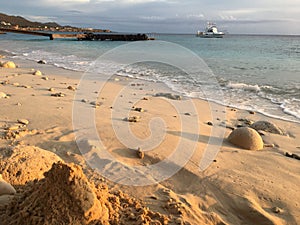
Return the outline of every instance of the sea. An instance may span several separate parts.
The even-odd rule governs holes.
[[[109,62],[105,61],[105,55],[117,49],[127,49],[122,47],[128,45],[133,45],[135,43],[106,41],[82,41],[59,39],[52,41],[45,37],[40,37],[18,34],[0,35],[0,49],[10,54],[15,58],[27,59],[35,61],[42,60],[57,67],[84,72],[91,69],[97,61],[97,71],[100,77],[103,72],[126,76],[157,83],[163,83],[176,92],[188,97],[207,99],[226,105],[242,109],[255,111],[273,117],[300,123],[300,36],[250,35],[239,35],[227,34],[224,38],[214,39],[200,38],[193,34],[151,34],[156,40],[147,42],[147,45],[155,45],[155,54],[166,54],[163,45],[174,46],[171,48],[185,49],[187,53],[186,59],[188,63],[189,53],[192,58],[196,56],[200,59],[199,66],[197,60],[188,65],[191,70],[205,64],[210,71],[209,75],[203,74],[201,70],[195,69],[195,73],[191,76],[174,65],[168,65],[159,61],[139,62],[121,66],[113,57],[109,57]],[[136,44],[136,53],[142,57],[148,52],[140,44]],[[181,51],[168,51],[171,58],[180,58]],[[212,76],[216,82],[212,85],[210,81],[205,83],[207,76]],[[217,89],[222,92],[223,98],[221,102],[218,95],[214,95]]]

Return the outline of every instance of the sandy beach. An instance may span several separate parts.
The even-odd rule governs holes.
[[[119,76],[111,76],[110,80],[104,83],[92,79],[85,81],[89,88],[89,98],[80,95],[80,80],[83,73],[62,69],[46,64],[40,64],[30,61],[5,58],[0,61],[14,61],[18,68],[0,68],[0,92],[4,94],[0,98],[0,172],[4,181],[11,184],[17,192],[10,195],[0,194],[0,220],[7,224],[204,224],[295,225],[300,223],[300,197],[299,193],[300,179],[300,164],[297,158],[300,154],[300,128],[299,124],[268,117],[261,114],[219,105],[204,100],[180,98],[170,91],[163,89],[148,82]],[[131,172],[130,168],[146,167],[167,159],[177,149],[182,152],[176,156],[183,165],[170,166],[179,170],[166,179],[160,180],[153,175],[153,184],[144,186],[125,176]],[[74,118],[80,121],[90,120],[90,114],[79,114],[86,111],[95,116],[94,126],[106,150],[116,160],[128,166],[128,168],[111,161],[100,166],[102,171],[96,171],[85,159],[91,160],[95,164],[104,162],[95,156],[97,149],[91,136],[79,136],[84,143],[85,149],[79,148],[75,140],[76,132]],[[227,139],[231,132],[242,127],[247,127],[258,121],[266,121],[278,127],[281,133],[272,133],[273,130],[258,131],[264,143],[263,148],[257,151],[247,150],[232,144]],[[206,152],[210,149],[217,149],[216,158]],[[183,153],[190,156],[185,163]],[[204,164],[209,166],[204,171],[200,168]],[[74,112],[74,108],[78,107],[84,111]],[[41,75],[33,75],[37,70],[41,71]],[[136,137],[139,141],[133,141],[132,136]],[[130,181],[133,185],[124,185]]]

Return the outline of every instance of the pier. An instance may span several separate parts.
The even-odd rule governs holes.
[[[111,33],[60,33],[52,33],[35,31],[31,31],[18,29],[0,28],[0,32],[8,32],[24,34],[49,37],[50,39],[51,40],[64,38],[71,38],[76,39],[80,41],[107,41],[105,40],[114,41],[140,41],[153,40],[153,38],[149,38],[146,34],[133,34]]]

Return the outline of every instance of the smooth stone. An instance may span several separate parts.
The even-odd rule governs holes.
[[[163,97],[173,100],[182,100],[182,97],[179,95],[175,95],[171,93],[158,93],[154,96],[157,97]]]
[[[42,77],[43,80],[49,80],[49,78],[45,76],[46,77]]]
[[[281,129],[274,124],[270,122],[266,121],[258,121],[254,123],[250,126],[250,127],[258,131],[263,131],[276,134],[283,135],[283,133]]]
[[[51,94],[51,96],[56,97],[64,97],[65,95],[63,93],[59,92],[60,93]]]
[[[92,105],[96,107],[100,107],[101,103],[99,102],[94,101],[90,103]]]
[[[16,193],[16,191],[14,187],[10,184],[4,180],[3,179],[1,173],[0,176],[0,196],[5,195],[12,195]]]
[[[144,159],[145,154],[144,153],[140,147],[139,147],[137,151],[137,155],[140,159]]]
[[[134,111],[140,112],[144,112],[144,109],[140,108],[134,108]]]
[[[73,88],[75,87],[69,86],[66,88],[69,90],[75,91],[77,89]]]
[[[49,88],[48,91],[52,92],[56,89],[53,88]]]
[[[133,116],[131,117],[125,118],[125,121],[132,122],[134,122],[135,123],[140,121],[140,117],[138,116]]]
[[[283,213],[282,212],[283,210],[282,209],[278,207],[274,207],[273,209],[272,207],[272,211],[277,214]]]
[[[0,92],[0,100],[2,98],[6,98],[7,96],[4,92]]]
[[[15,63],[11,61],[8,61],[3,63],[2,62],[1,67],[6,68],[12,68],[12,69],[16,68],[16,67]]]
[[[26,119],[18,119],[17,122],[23,124],[24,125],[28,125],[29,123],[30,122]]]
[[[40,60],[36,63],[41,64],[46,64],[46,61],[44,60]]]
[[[38,76],[42,76],[42,72],[38,70],[37,70],[32,74]]]
[[[261,137],[256,130],[255,130],[251,128],[245,127],[243,128],[238,128],[231,132],[231,133],[228,138],[228,141],[232,144],[238,147],[240,147],[248,150],[252,150],[254,151],[263,149],[264,145],[263,141]]]

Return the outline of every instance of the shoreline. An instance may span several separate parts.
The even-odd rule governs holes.
[[[299,161],[285,156],[286,152],[300,154],[300,124],[267,117],[261,114],[224,106],[199,99],[191,99],[196,108],[185,107],[185,99],[176,101],[161,97],[155,97],[155,94],[172,92],[145,81],[118,76],[112,76],[99,93],[101,81],[87,80],[89,98],[78,96],[76,104],[95,115],[95,127],[108,152],[116,159],[130,167],[153,165],[169,157],[183,139],[192,142],[195,146],[192,156],[180,170],[167,179],[148,186],[132,187],[109,181],[109,177],[103,178],[111,189],[119,190],[143,202],[144,206],[171,218],[169,224],[177,224],[179,220],[189,224],[217,224],[222,221],[226,224],[297,224],[300,220],[298,209],[300,205],[300,198],[296,191],[300,183],[300,168]],[[77,86],[82,73],[67,70],[49,65],[41,65],[31,61],[14,60],[21,67],[14,69],[0,68],[1,81],[10,81],[4,85],[0,85],[2,92],[9,94],[9,98],[0,99],[2,106],[0,110],[1,148],[26,148],[23,146],[36,146],[55,154],[67,163],[74,163],[81,166],[87,174],[98,179],[88,179],[97,183],[100,175],[90,169],[74,140],[75,134],[72,120],[74,96],[76,92],[81,93]],[[259,151],[248,151],[230,144],[226,138],[235,129],[250,120],[254,122],[264,120],[274,123],[287,134],[283,135],[262,132],[263,142],[271,146]],[[199,171],[199,164],[209,146],[213,146],[219,141],[223,142],[216,157],[210,166],[205,171]],[[108,163],[106,167],[101,171],[101,175],[113,174],[124,175],[123,180],[130,171],[118,164]],[[17,138],[8,138],[5,134],[8,128],[14,126],[21,118],[29,121],[24,130],[21,128]],[[151,149],[137,156],[137,147],[141,146],[143,150],[148,148],[143,146],[147,142]],[[88,142],[89,152],[85,157],[92,157],[95,150],[94,145]],[[140,117],[137,122],[130,123],[124,120],[128,117]],[[151,128],[151,121],[159,117],[164,123],[157,122]],[[212,130],[225,131],[225,137],[219,136]],[[33,75],[34,70],[41,70],[42,76]],[[140,138],[142,142],[134,143],[133,136]],[[122,131],[123,127],[129,128],[131,133]],[[189,151],[189,145],[185,145],[183,151]],[[65,94],[57,97],[51,95],[57,93]],[[8,177],[3,177],[10,182],[14,181]],[[188,139],[194,137],[193,133],[197,135],[197,139]],[[125,141],[119,138],[125,134]],[[82,115],[83,120],[88,115]],[[176,97],[173,91],[171,96]],[[160,130],[164,131],[162,136]],[[54,91],[49,91],[52,87]]]
[[[267,117],[271,119],[275,119],[284,121],[289,122],[300,124],[300,118],[296,116],[291,113],[285,112],[283,108],[282,109],[282,113],[292,118],[288,119],[290,118],[284,118],[280,116],[272,115],[266,112],[266,113],[263,112],[257,109],[249,109],[241,107],[235,106],[237,105],[223,104],[221,103],[216,100],[211,99],[209,100],[205,98],[198,97],[194,97],[189,94],[176,90],[168,85],[161,81],[155,81],[139,78],[123,75],[113,75],[119,77],[131,80],[135,80],[143,82],[152,82],[156,84],[161,84],[160,87],[165,88],[163,89],[167,92],[171,92],[176,93],[190,99],[197,99],[210,102],[226,107],[234,108],[238,110],[242,110],[251,112],[252,111]],[[86,71],[82,71],[61,66],[61,67],[51,64],[46,64],[49,68],[50,70],[54,70],[55,68],[59,69],[73,72],[77,74],[82,74],[86,73]],[[8,60],[10,58],[13,60],[21,62],[21,65],[26,64],[26,60],[28,63],[29,61],[33,68],[36,64],[36,60],[18,58],[20,57],[18,56],[17,55],[18,59],[12,56],[8,56]]]

